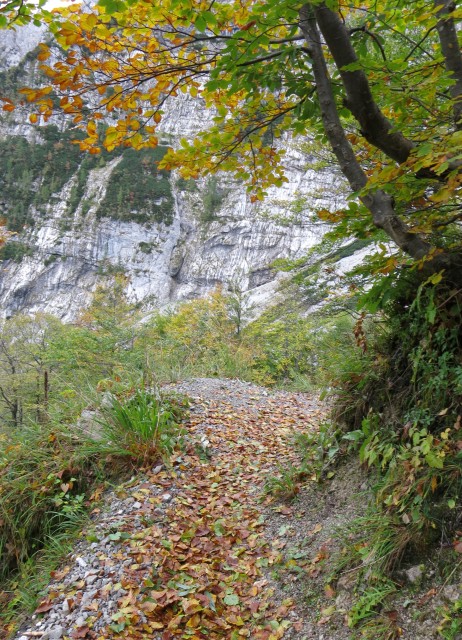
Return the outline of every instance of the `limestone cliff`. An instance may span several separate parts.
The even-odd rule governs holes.
[[[310,168],[310,159],[302,154],[294,143],[287,139],[287,182],[282,188],[272,190],[264,204],[251,204],[243,186],[224,174],[187,182],[174,174],[157,171],[155,161],[163,152],[163,148],[138,152],[128,150],[104,154],[98,158],[82,155],[71,141],[73,135],[64,121],[56,120],[40,129],[28,124],[23,111],[0,116],[0,211],[16,234],[2,253],[3,260],[0,276],[0,296],[2,315],[10,315],[23,310],[49,312],[70,321],[88,302],[95,287],[116,271],[128,275],[128,295],[149,309],[204,295],[219,284],[239,283],[259,305],[264,305],[274,297],[278,276],[269,266],[276,258],[301,256],[316,242],[322,230],[313,228],[310,218],[313,206],[331,201],[336,177],[327,171],[316,171]],[[38,76],[34,48],[43,35],[37,28],[25,27],[19,33],[3,32],[0,59],[0,90],[5,93],[25,80],[29,82]],[[163,126],[162,146],[175,145],[180,137],[191,136],[203,127],[209,115],[197,101],[183,97],[171,102]],[[290,203],[301,197],[307,198],[303,210],[288,222]]]

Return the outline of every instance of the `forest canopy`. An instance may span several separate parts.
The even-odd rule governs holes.
[[[353,192],[348,207],[341,211],[320,211],[321,218],[335,224],[340,236],[372,237],[381,229],[397,248],[392,256],[386,251],[378,268],[388,271],[411,259],[426,276],[441,273],[459,286],[462,279],[460,194],[462,137],[462,61],[457,28],[462,12],[451,0],[348,2],[326,1],[298,2],[253,0],[212,3],[190,0],[164,0],[154,3],[135,0],[102,0],[94,6],[75,4],[42,17],[49,25],[54,39],[40,46],[38,57],[49,84],[40,88],[22,89],[25,100],[34,104],[31,123],[42,123],[59,109],[87,133],[79,145],[92,153],[122,145],[137,149],[158,145],[158,131],[167,102],[185,93],[213,110],[213,124],[193,140],[182,140],[179,148],[170,150],[160,163],[161,169],[179,168],[185,179],[220,170],[229,171],[246,183],[253,199],[263,199],[267,187],[284,183],[283,156],[286,136],[315,137],[330,147]],[[2,9],[9,21],[32,19],[26,4],[12,1]],[[9,112],[16,106],[4,95],[3,108]]]

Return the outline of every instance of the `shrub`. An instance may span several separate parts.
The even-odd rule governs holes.
[[[206,298],[192,301],[181,305],[175,313],[156,315],[149,324],[144,327],[143,334],[140,339],[145,346],[147,361],[157,380],[169,380],[192,376],[208,376],[237,377],[247,379],[256,379],[259,374],[255,369],[255,358],[257,350],[251,343],[239,336],[227,298],[218,290]]]
[[[12,260],[15,262],[20,263],[24,257],[30,256],[34,254],[34,249],[28,245],[24,243],[16,241],[11,241],[6,243],[0,247],[0,260]]]
[[[228,191],[219,185],[216,178],[213,177],[208,179],[204,189],[202,197],[203,203],[203,207],[200,218],[201,222],[205,224],[209,223],[217,219],[217,212],[227,196]]]
[[[360,460],[378,476],[375,488],[376,514],[367,521],[368,534],[364,541],[364,555],[376,557],[375,545],[387,538],[390,547],[380,560],[373,561],[386,573],[391,571],[406,554],[408,549],[423,550],[442,538],[449,540],[462,514],[459,498],[462,491],[462,335],[460,331],[462,316],[462,300],[460,292],[438,286],[438,276],[420,285],[416,298],[407,294],[406,283],[397,281],[382,301],[379,322],[365,324],[362,319],[356,327],[356,337],[363,347],[346,361],[350,368],[349,374],[341,361],[337,383],[341,391],[336,400],[335,414],[342,419],[348,431],[343,437],[358,453]],[[372,289],[363,302],[376,304],[377,292]]]
[[[60,429],[43,425],[29,424],[2,440],[0,451],[0,581],[5,579],[12,570],[25,562],[43,546],[45,539],[72,522],[83,510],[83,495],[95,479],[94,459],[82,452],[80,440],[70,433]]]
[[[181,407],[175,400],[162,396],[158,393],[138,390],[128,399],[112,398],[110,406],[103,410],[103,418],[99,421],[101,428],[101,433],[90,449],[96,452],[128,460],[131,464],[138,465],[148,464],[160,458],[167,460],[175,448],[181,444],[183,431],[179,424],[181,416]]]

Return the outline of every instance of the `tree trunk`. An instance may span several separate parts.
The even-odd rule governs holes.
[[[305,38],[312,61],[312,65],[325,133],[343,172],[353,191],[362,192],[368,181],[347,138],[339,116],[336,103],[317,25],[317,21],[320,15],[327,32],[326,21],[331,22],[333,13],[322,5],[315,8],[307,4],[300,9],[300,28]],[[417,261],[422,261],[421,268],[422,274],[426,276],[444,270],[447,279],[458,286],[462,286],[462,256],[458,254],[438,253],[434,247],[407,226],[395,212],[393,197],[379,189],[374,192],[360,194],[360,200],[371,213],[374,225],[383,230],[400,249]],[[407,143],[404,138],[387,132],[387,125],[381,121],[381,113],[374,108],[368,97],[370,93],[364,73],[359,72],[359,76],[347,76],[347,83],[353,95],[354,89],[352,77],[356,78],[359,95],[367,101],[372,112],[367,121],[379,123],[373,129],[377,135],[399,154],[404,153]],[[333,46],[335,50],[345,45],[343,35],[344,26],[337,17],[334,26],[334,38],[330,32],[328,40],[333,40]],[[350,56],[355,54],[350,45]],[[343,30],[337,29],[339,22]],[[353,100],[357,103],[357,95]]]

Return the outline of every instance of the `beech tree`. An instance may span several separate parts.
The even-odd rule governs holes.
[[[0,28],[4,28],[10,26],[23,25],[32,22],[37,26],[41,26],[41,18],[43,18],[44,10],[43,8],[48,0],[39,0],[36,2],[28,2],[25,0],[0,0]]]
[[[320,211],[319,216],[335,225],[340,236],[385,234],[397,248],[393,256],[384,251],[377,268],[385,273],[404,263],[413,263],[423,274],[446,278],[453,284],[462,285],[461,217],[462,145],[462,61],[457,24],[462,17],[462,10],[454,0],[371,0],[290,2],[286,0],[258,0],[219,2],[199,0],[101,0],[96,6],[72,5],[48,19],[55,43],[40,45],[39,58],[50,85],[22,90],[26,100],[36,105],[30,122],[43,124],[58,108],[87,133],[78,143],[91,153],[123,145],[135,147],[156,146],[166,103],[184,93],[202,102],[213,113],[213,124],[193,140],[182,140],[179,148],[169,150],[159,165],[165,169],[178,168],[185,179],[224,169],[246,183],[253,199],[263,199],[267,187],[284,183],[283,156],[286,136],[316,137],[330,146],[353,193],[348,206],[340,211]],[[13,110],[15,105],[4,97],[4,110]]]

